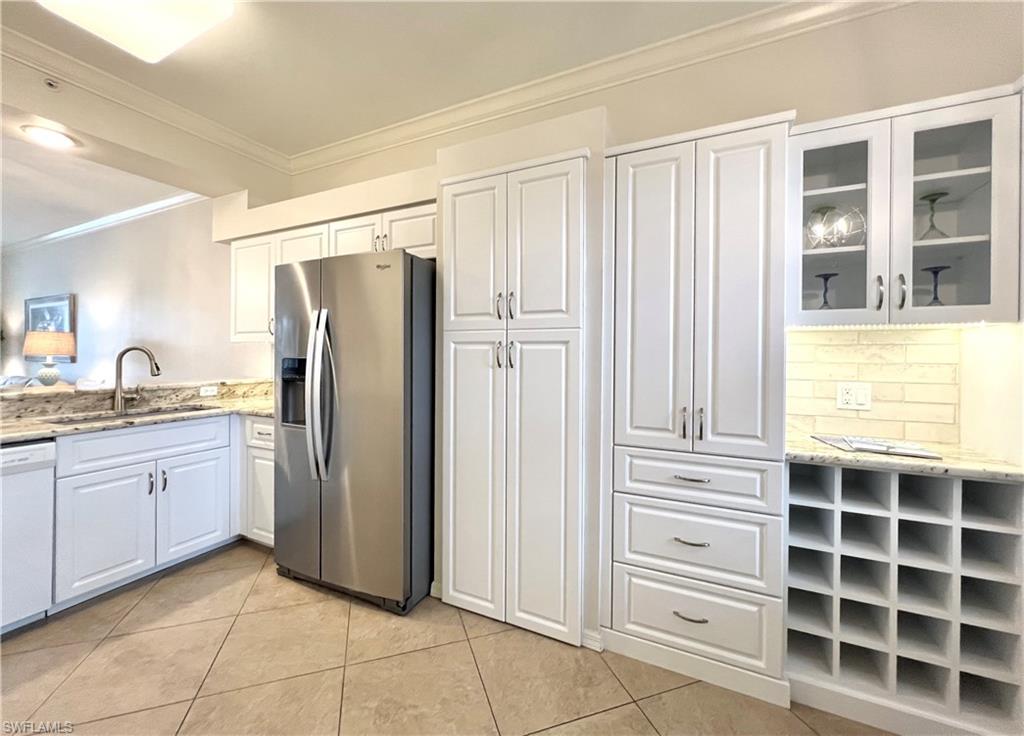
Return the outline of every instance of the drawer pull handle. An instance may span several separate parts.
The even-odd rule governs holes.
[[[710,621],[706,618],[695,619],[684,615],[679,612],[674,610],[673,614],[677,617],[688,622],[696,624],[706,624]]]
[[[256,434],[259,437],[271,437],[272,433],[271,432],[263,431],[257,431]]]
[[[694,542],[686,540],[677,536],[672,538],[676,542],[684,545],[693,547],[706,548],[710,547],[710,542]]]
[[[701,478],[686,476],[675,474],[673,478],[680,481],[695,483],[699,483],[706,484],[711,483],[711,479],[705,478]]]

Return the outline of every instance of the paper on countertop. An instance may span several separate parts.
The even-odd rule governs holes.
[[[941,455],[918,444],[909,442],[899,442],[874,438],[845,435],[811,435],[812,438],[841,450],[851,452],[869,452],[881,454],[896,455],[933,459],[941,459]]]

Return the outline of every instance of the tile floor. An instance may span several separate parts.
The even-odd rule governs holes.
[[[528,733],[634,735],[879,736],[874,729],[798,705],[789,711],[615,654],[575,648],[426,599],[404,619],[357,601],[277,576],[271,555],[256,545],[238,544],[54,617],[46,623],[8,637],[0,645],[1,704],[3,721],[72,722],[75,734],[494,734],[518,736]]]

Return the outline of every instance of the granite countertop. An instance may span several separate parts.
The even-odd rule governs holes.
[[[990,458],[963,448],[945,445],[928,447],[943,455],[940,460],[859,452],[845,452],[805,435],[788,433],[786,443],[786,459],[799,462],[863,467],[875,469],[1004,481],[1024,483],[1024,466]]]

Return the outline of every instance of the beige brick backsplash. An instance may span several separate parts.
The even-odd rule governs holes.
[[[858,364],[858,376],[860,381],[896,382],[901,383],[957,383],[957,365],[933,365],[902,363],[900,364]]]
[[[826,346],[817,348],[814,358],[819,362],[835,363],[878,364],[903,364],[906,360],[906,348],[902,346],[890,345],[869,346],[863,345],[851,345],[847,346]]]
[[[816,382],[809,380],[796,380],[788,379],[786,386],[786,393],[787,397],[813,397],[815,393]]]
[[[911,363],[936,364],[959,364],[959,344],[952,345],[910,345],[906,347],[906,362]]]
[[[800,380],[806,379],[817,380],[858,380],[858,365],[830,364],[825,364],[813,362],[807,363],[787,363],[787,374],[788,378]]]
[[[905,436],[907,440],[931,443],[950,444],[957,444],[960,440],[959,426],[955,425],[908,422],[904,426]]]
[[[853,333],[857,335],[857,342],[864,344],[892,344],[901,345],[924,344],[959,344],[960,338],[960,328],[939,328],[937,329],[922,329],[918,330],[898,329],[865,330]]]
[[[872,420],[859,418],[833,417],[815,417],[815,432],[827,434],[847,434],[876,437],[888,439],[904,439],[904,422],[899,422]]]
[[[947,404],[914,403],[906,402],[888,402],[874,401],[870,410],[857,412],[859,417],[869,419],[879,419],[893,421],[912,421],[951,424],[956,422],[956,406]]]
[[[902,400],[909,402],[938,403],[959,404],[959,386],[954,384],[908,384],[900,387],[904,395]],[[878,392],[873,392],[876,397]]]

